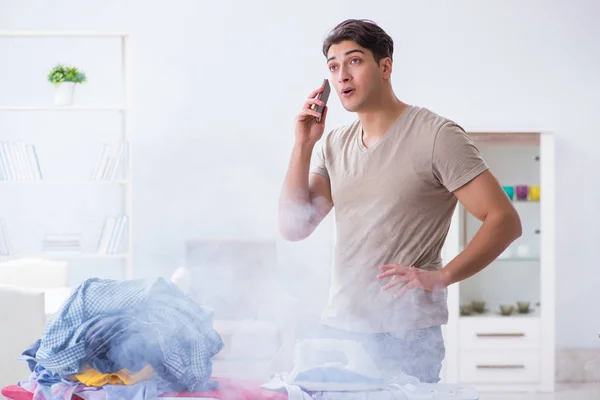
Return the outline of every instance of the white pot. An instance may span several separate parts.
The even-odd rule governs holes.
[[[54,104],[58,106],[65,106],[72,105],[73,103],[74,92],[76,83],[72,82],[63,82],[56,85],[55,89],[54,98]]]

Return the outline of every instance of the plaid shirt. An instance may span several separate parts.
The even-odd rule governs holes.
[[[224,347],[221,337],[212,327],[212,311],[202,307],[195,303],[175,286],[161,278],[155,279],[120,281],[92,278],[85,281],[77,287],[59,311],[46,325],[35,360],[50,371],[63,375],[71,375],[79,372],[86,353],[84,345],[85,333],[89,326],[106,316],[124,314],[135,316],[137,311],[149,329],[158,329],[160,339],[158,344],[164,357],[164,364],[168,372],[189,390],[204,384],[208,384],[212,373],[212,357]]]

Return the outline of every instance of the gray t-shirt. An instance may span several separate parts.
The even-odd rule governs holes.
[[[322,317],[322,323],[335,328],[358,332],[400,332],[448,323],[447,291],[428,292],[422,289],[413,289],[397,299],[392,298],[403,285],[398,285],[386,292],[380,289],[389,280],[379,280],[380,266],[386,264],[398,264],[431,270],[442,269],[441,252],[457,202],[453,192],[489,168],[475,145],[459,125],[424,108],[409,106],[392,125],[383,137],[367,149],[362,140],[362,126],[359,120],[330,132],[322,138],[312,158],[311,172],[325,176],[330,180],[336,225],[336,240],[329,300]]]

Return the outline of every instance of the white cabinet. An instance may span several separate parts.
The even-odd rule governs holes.
[[[507,194],[513,197],[513,203],[521,218],[524,233],[506,251],[480,273],[449,288],[448,302],[450,315],[449,325],[444,328],[447,352],[443,373],[443,381],[471,384],[481,391],[492,390],[553,391],[555,378],[555,328],[554,305],[555,267],[554,242],[554,136],[549,133],[532,133],[468,132]],[[459,204],[443,251],[444,263],[448,263],[469,244],[481,224]],[[529,310],[520,312],[518,307],[529,304]]]
[[[540,349],[541,329],[539,322],[539,318],[508,318],[482,317],[480,318],[460,318],[459,326],[460,336],[459,345],[461,349],[476,350],[489,350]]]
[[[468,382],[479,387],[486,384],[506,384],[509,390],[515,390],[511,385],[518,384],[528,384],[535,385],[540,381],[541,377],[540,365],[541,359],[539,351],[529,349],[527,350],[487,350],[483,351],[465,350],[461,351],[461,358],[459,370],[461,381]]]

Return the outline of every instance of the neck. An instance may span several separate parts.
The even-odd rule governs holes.
[[[397,120],[407,107],[408,105],[399,100],[390,88],[385,93],[369,105],[368,109],[362,110],[357,113],[363,127],[363,139],[377,139],[382,137],[387,131],[393,122]]]

